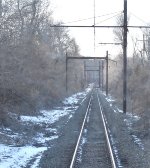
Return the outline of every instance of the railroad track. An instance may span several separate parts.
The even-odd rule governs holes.
[[[106,120],[100,100],[98,93],[98,90],[94,89],[90,97],[86,111],[81,128],[76,144],[71,161],[70,166],[70,168],[82,167],[83,168],[91,168],[89,167],[98,168],[96,167],[103,168],[117,168],[117,167],[110,140],[109,137],[109,133],[107,129],[107,124]],[[84,143],[84,146],[83,143],[83,139],[86,139]],[[82,147],[82,152],[81,150]]]

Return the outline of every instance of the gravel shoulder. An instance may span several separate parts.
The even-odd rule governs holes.
[[[116,155],[118,161],[119,167],[130,168],[149,168],[150,166],[150,147],[148,142],[148,138],[147,140],[142,139],[135,134],[135,131],[132,126],[133,124],[134,123],[138,121],[137,117],[130,114],[124,115],[120,110],[116,108],[116,103],[108,101],[108,97],[107,97],[103,94],[100,91],[100,97],[105,115],[109,124],[108,125],[111,135],[111,139],[112,139]]]
[[[86,110],[90,94],[89,96],[88,94],[87,99],[85,99],[83,104],[77,109],[73,117],[72,117],[67,123],[65,118],[61,119],[58,123],[56,122],[55,124],[60,126],[59,129],[60,129],[59,131],[60,135],[58,139],[54,141],[53,146],[52,144],[51,148],[44,152],[42,159],[41,157],[40,166],[38,167],[47,168],[68,168],[70,165],[73,154],[74,149],[77,141],[79,131],[81,128],[82,123]]]

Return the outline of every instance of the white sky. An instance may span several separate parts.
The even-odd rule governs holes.
[[[56,21],[62,21],[68,25],[93,25],[93,19],[85,21],[72,23],[68,23],[69,22],[70,22],[82,19],[90,18],[94,16],[94,0],[51,0],[52,8],[54,12],[53,16]],[[69,28],[71,36],[75,38],[77,42],[80,47],[82,56],[83,55],[90,56],[96,55],[97,56],[104,56],[106,51],[107,50],[108,50],[110,54],[114,55],[117,54],[118,48],[117,46],[112,46],[108,45],[106,46],[102,46],[97,43],[102,42],[114,42],[114,36],[112,30],[113,29],[107,29],[97,28],[96,31],[96,52],[94,55],[93,29],[81,28]],[[116,17],[115,17],[104,22],[101,21],[103,21],[123,11],[123,0],[95,0],[96,2],[96,11],[95,9],[96,16],[99,16],[107,14],[114,13],[114,14],[101,17],[100,17],[96,19],[96,23],[102,22],[103,23],[101,23],[97,25],[115,25],[116,23]],[[130,20],[129,25],[145,25],[150,22],[149,12],[150,4],[150,0],[128,0],[128,12],[130,15]],[[142,31],[138,29],[138,30],[133,29],[135,30],[129,30],[129,34],[128,38],[130,42],[132,36],[137,37],[137,38],[141,40],[142,38]],[[129,50],[131,50],[130,44],[129,46]],[[142,21],[143,19],[146,23]],[[137,16],[138,18],[134,17]]]

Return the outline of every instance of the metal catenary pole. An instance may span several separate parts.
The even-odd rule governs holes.
[[[87,86],[87,82],[86,71],[86,61],[84,61],[84,75],[85,87]]]
[[[106,51],[106,95],[108,95],[108,51]]]
[[[104,86],[103,82],[104,84],[103,80],[104,82],[103,78],[104,74],[103,75],[104,71],[104,62],[102,60],[102,69],[101,76],[101,80],[102,86],[101,84],[102,90],[103,92],[103,84]]]
[[[123,29],[124,29],[123,33],[124,31],[123,38],[123,112],[126,113],[127,107],[126,108],[127,104],[127,99],[126,101],[127,97],[127,33],[128,29],[127,24],[127,0],[124,0],[124,24]]]
[[[99,60],[99,88],[101,88],[101,62]]]
[[[106,57],[88,57],[90,56],[86,57],[82,56],[78,57],[69,57],[66,52],[66,93],[68,90],[68,61],[70,60],[77,59],[77,60],[79,59],[84,60],[82,59],[89,60],[91,59],[92,60],[96,59],[99,60],[106,60]],[[84,71],[85,69],[85,74],[87,75],[86,72],[87,71],[86,68],[87,67],[85,63]],[[96,70],[87,70],[90,71],[97,71],[98,73],[99,70],[100,69]],[[87,76],[86,77],[86,83],[87,81]]]
[[[66,92],[68,92],[68,73],[67,75],[68,71],[68,57],[66,52]]]

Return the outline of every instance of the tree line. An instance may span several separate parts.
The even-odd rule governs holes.
[[[67,52],[69,56],[79,56],[79,48],[74,38],[70,38],[69,31],[65,28],[56,28],[50,26],[56,24],[61,24],[54,21],[50,4],[48,0],[0,0],[0,65],[0,106],[1,110],[0,118],[1,123],[7,118],[6,115],[10,112],[16,112],[19,114],[17,115],[35,112],[37,109],[51,107],[51,105],[66,95],[66,83],[65,79],[66,53]],[[70,63],[69,78],[72,82],[70,86],[70,93],[80,90],[83,86],[83,75],[81,72],[83,67],[81,63],[77,61],[73,61]]]
[[[149,131],[148,130],[150,126],[150,88],[149,90],[150,82],[150,59],[149,61],[150,55],[150,51],[149,53],[150,45],[150,35],[149,30],[143,30],[143,33],[146,38],[147,36],[147,40],[141,42],[144,44],[141,48],[136,37],[132,37],[133,53],[132,52],[128,58],[127,65],[127,111],[134,114],[134,115],[138,115],[142,117],[143,121],[141,127],[145,130]],[[117,61],[117,65],[113,63],[109,62],[109,90],[116,98],[120,104],[120,107],[122,107],[123,87],[123,56],[122,49],[121,49],[119,54],[117,55],[116,56],[115,60]],[[116,41],[122,43],[123,45],[123,30],[121,29],[114,30],[115,39]],[[122,25],[123,23],[123,16],[120,16],[117,20],[117,25]]]

